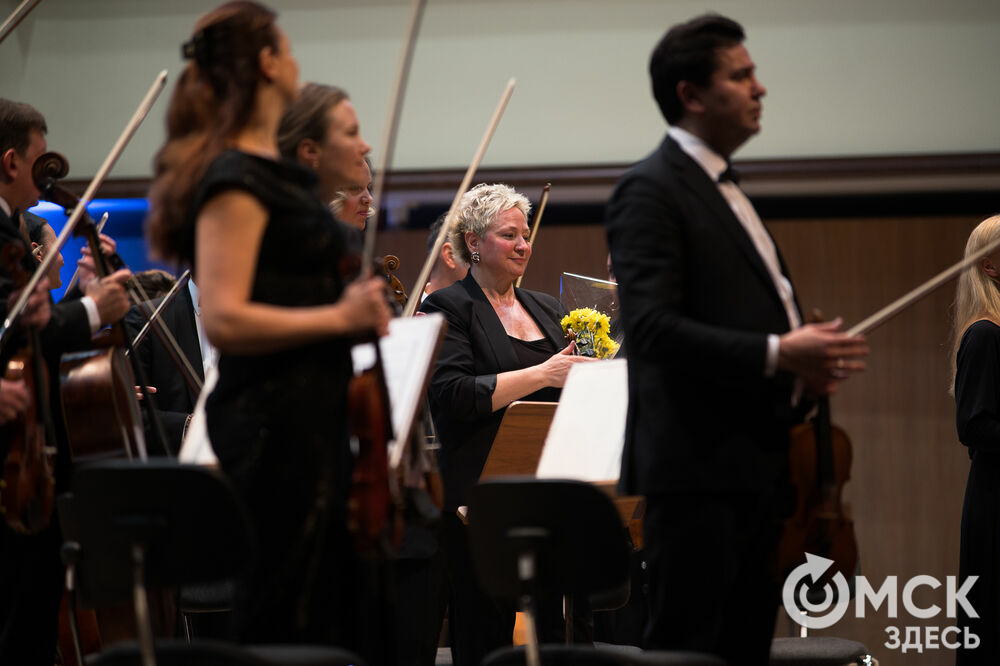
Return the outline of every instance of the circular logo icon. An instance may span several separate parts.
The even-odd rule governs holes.
[[[836,604],[831,586],[827,583],[823,588],[824,599],[817,603],[811,603],[806,596],[809,586],[805,583],[808,576],[814,584],[834,562],[828,559],[806,553],[807,562],[795,568],[789,575],[784,584],[782,593],[783,603],[786,611],[793,621],[809,629],[821,629],[830,627],[842,618],[850,604],[850,591],[846,580],[842,573],[838,572],[832,578],[837,587]],[[821,614],[826,611],[826,615],[806,615],[812,613]]]

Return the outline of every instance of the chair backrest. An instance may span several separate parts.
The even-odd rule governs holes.
[[[485,590],[494,597],[516,600],[521,588],[518,573],[518,555],[526,549],[533,550],[536,560],[536,589],[555,595],[588,595],[618,588],[627,583],[629,551],[622,522],[609,496],[585,482],[512,477],[491,479],[480,483],[472,490],[468,514],[470,546],[477,573]]]
[[[73,473],[73,493],[59,498],[59,512],[64,541],[79,544],[77,583],[80,604],[94,609],[131,598],[133,545],[141,545],[145,551],[145,582],[152,587],[212,581],[236,576],[244,570],[253,555],[251,524],[244,508],[228,479],[219,471],[201,466],[180,463],[172,459],[151,459],[145,463],[120,460],[98,462],[79,467]]]

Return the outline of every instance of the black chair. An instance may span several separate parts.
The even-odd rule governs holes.
[[[769,666],[871,666],[879,663],[872,657],[864,644],[846,639],[831,637],[811,637],[805,638],[788,637],[773,639],[771,649]]]
[[[628,581],[628,546],[617,510],[609,497],[595,486],[584,482],[511,477],[495,478],[482,482],[473,489],[469,505],[469,527],[470,549],[481,584],[487,593],[497,598],[517,601],[526,614],[529,642],[525,648],[503,648],[488,655],[482,666],[553,664],[632,665],[725,666],[723,661],[706,655],[672,653],[641,653],[611,646],[555,645],[537,646],[534,611],[539,594],[568,597],[566,608],[572,608],[572,597],[582,595],[590,596],[622,588]],[[572,636],[572,613],[566,613],[567,637]]]
[[[170,459],[154,459],[144,463],[121,460],[98,462],[75,469],[72,494],[59,497],[59,514],[64,540],[63,555],[69,571],[68,581],[76,581],[70,591],[73,602],[89,608],[98,608],[133,598],[139,641],[117,644],[88,659],[87,663],[99,666],[134,664],[150,665],[181,663],[224,665],[277,664],[305,666],[364,665],[360,658],[345,651],[322,647],[283,646],[252,648],[211,641],[161,641],[154,644],[146,597],[146,585],[169,587],[185,584],[198,584],[234,578],[243,572],[253,555],[252,526],[236,493],[222,472],[201,466],[182,464]]]

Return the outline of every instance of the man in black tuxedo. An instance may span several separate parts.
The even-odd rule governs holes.
[[[135,351],[139,361],[143,366],[150,383],[156,390],[155,399],[171,453],[178,455],[185,431],[198,398],[198,393],[191,387],[157,335],[151,329]],[[189,362],[199,382],[204,383],[204,371],[203,356],[190,283],[183,287],[161,313],[161,319],[171,333]],[[131,307],[125,319],[125,329],[130,338],[134,338],[146,323],[146,317],[138,305]],[[147,444],[158,441],[152,431],[149,415],[144,407],[143,416]],[[153,312],[162,302],[162,298],[157,298],[145,304],[149,312]]]
[[[671,28],[653,51],[650,67],[654,96],[671,128],[660,147],[621,178],[608,206],[608,238],[622,305],[629,366],[629,409],[621,479],[623,492],[646,495],[645,540],[650,578],[651,614],[645,637],[648,647],[697,650],[721,655],[732,664],[766,664],[781,586],[774,565],[782,518],[791,506],[787,481],[788,430],[801,414],[804,396],[830,394],[849,373],[863,369],[864,341],[839,332],[840,321],[803,326],[795,295],[780,254],[750,203],[732,179],[730,155],[760,129],[761,100],[766,91],[757,79],[740,24],[718,15],[705,15]]]
[[[50,526],[39,534],[19,535],[0,520],[0,664],[52,664],[56,645],[57,615],[63,581],[59,550],[61,543],[57,520],[54,515]],[[40,333],[41,343],[49,368],[52,387],[51,404],[57,432],[56,490],[65,490],[68,484],[69,456],[61,423],[58,384],[58,363],[61,352],[88,347],[92,334],[102,326],[123,317],[129,304],[122,284],[128,276],[128,271],[120,271],[114,275],[88,281],[83,290],[85,296],[50,306],[51,315]],[[36,204],[40,194],[30,175],[35,159],[46,151],[46,123],[41,114],[29,105],[0,99],[0,246],[10,241],[24,246],[25,256],[21,263],[27,273],[33,272],[37,264],[27,246],[19,212]],[[8,273],[0,266],[0,316],[4,316],[13,284]],[[8,433],[0,433],[0,461],[7,457]],[[0,352],[0,360],[7,360],[15,345],[9,344]]]

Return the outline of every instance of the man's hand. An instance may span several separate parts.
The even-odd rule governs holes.
[[[122,269],[113,274],[101,279],[95,278],[86,283],[81,282],[84,295],[89,296],[95,301],[102,326],[118,321],[124,317],[130,307],[130,303],[123,285],[131,277],[131,273],[126,269]]]
[[[0,378],[0,425],[10,422],[26,411],[30,404],[31,397],[23,380],[12,381]]]
[[[85,244],[81,248],[81,253],[82,257],[77,261],[78,275],[81,284],[96,278],[96,273],[94,261],[89,245]],[[116,243],[111,237],[104,234],[100,234],[100,240],[102,252],[105,256],[109,255],[115,252],[116,248]]]
[[[137,400],[141,401],[145,397],[141,386],[133,386],[136,394]],[[151,394],[157,393],[156,387],[152,386],[146,386],[146,391]]]
[[[863,359],[869,352],[864,336],[849,336],[839,330],[843,321],[838,318],[832,321],[816,324],[808,324],[780,336],[778,369],[796,374],[804,381],[806,391],[813,395],[829,395],[836,391],[840,383],[853,373],[863,371],[866,367]]]

